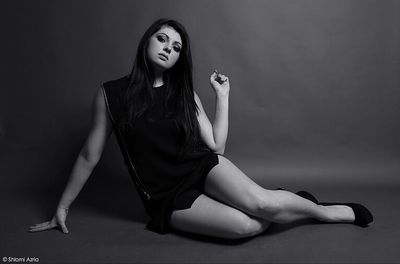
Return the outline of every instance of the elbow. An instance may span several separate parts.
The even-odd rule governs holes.
[[[224,154],[224,150],[219,150],[221,151],[214,151],[215,154],[223,155]]]
[[[216,146],[212,149],[214,153],[218,154],[223,155],[225,150],[225,146]]]
[[[91,158],[91,159],[86,158],[82,156],[81,156],[77,159],[80,160],[80,166],[85,169],[89,171],[92,171],[96,166],[98,162],[98,159]]]
[[[80,159],[89,166],[92,167],[96,166],[96,165],[100,159],[100,157],[96,155],[91,155],[88,153],[84,151],[80,155]]]
[[[101,158],[94,157],[90,157],[92,158],[87,158],[85,159],[87,163],[90,167],[92,167],[96,166],[100,159]]]

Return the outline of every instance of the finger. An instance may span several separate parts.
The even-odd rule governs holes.
[[[39,225],[29,227],[31,228],[29,229],[37,229],[50,226],[55,226],[53,225],[52,224],[50,221]]]
[[[32,232],[35,232],[47,230],[53,228],[53,226],[49,225],[45,226],[29,229],[31,230],[28,231]]]
[[[46,221],[48,222],[45,222],[31,226],[29,227],[32,228],[40,227],[50,224],[50,221]]]
[[[61,228],[63,232],[63,233],[68,234],[69,232],[64,222],[60,223]]]

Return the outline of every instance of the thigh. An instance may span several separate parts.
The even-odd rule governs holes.
[[[252,236],[262,232],[269,226],[268,222],[262,219],[251,217],[240,211],[225,204],[219,202],[203,194],[198,197],[190,208],[182,210],[176,210],[172,213],[170,221],[170,226],[175,229],[187,232],[223,238],[238,238]]]
[[[241,210],[249,214],[257,215],[260,203],[268,204],[268,199],[272,204],[273,191],[265,189],[257,184],[225,157],[218,155],[219,160],[219,164],[212,169],[207,176],[204,187],[204,192],[209,196]]]

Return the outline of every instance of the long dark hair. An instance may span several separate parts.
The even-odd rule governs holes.
[[[164,72],[164,82],[167,87],[166,99],[164,102],[165,106],[172,105],[173,113],[176,119],[177,125],[183,129],[183,135],[182,146],[180,152],[181,155],[193,149],[199,141],[199,126],[196,115],[198,111],[198,107],[194,99],[194,95],[192,75],[192,61],[189,37],[184,27],[178,22],[174,20],[162,18],[157,20],[146,30],[139,43],[136,56],[132,70],[129,76],[129,84],[124,98],[123,111],[121,112],[120,127],[124,130],[134,125],[136,120],[144,115],[151,105],[154,97],[154,90],[153,86],[154,78],[154,73],[147,56],[147,50],[151,36],[164,26],[170,27],[180,34],[182,41],[182,46],[178,60],[173,67]]]

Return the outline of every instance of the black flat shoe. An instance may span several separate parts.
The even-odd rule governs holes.
[[[300,191],[296,192],[297,195],[309,200],[317,204],[319,203],[316,197],[315,197],[310,193],[306,191]]]
[[[373,221],[373,216],[371,212],[364,206],[360,204],[356,203],[327,203],[323,202],[318,204],[326,206],[333,205],[343,205],[351,207],[354,212],[355,216],[355,219],[353,223],[354,224],[358,226],[365,227],[370,223]]]

